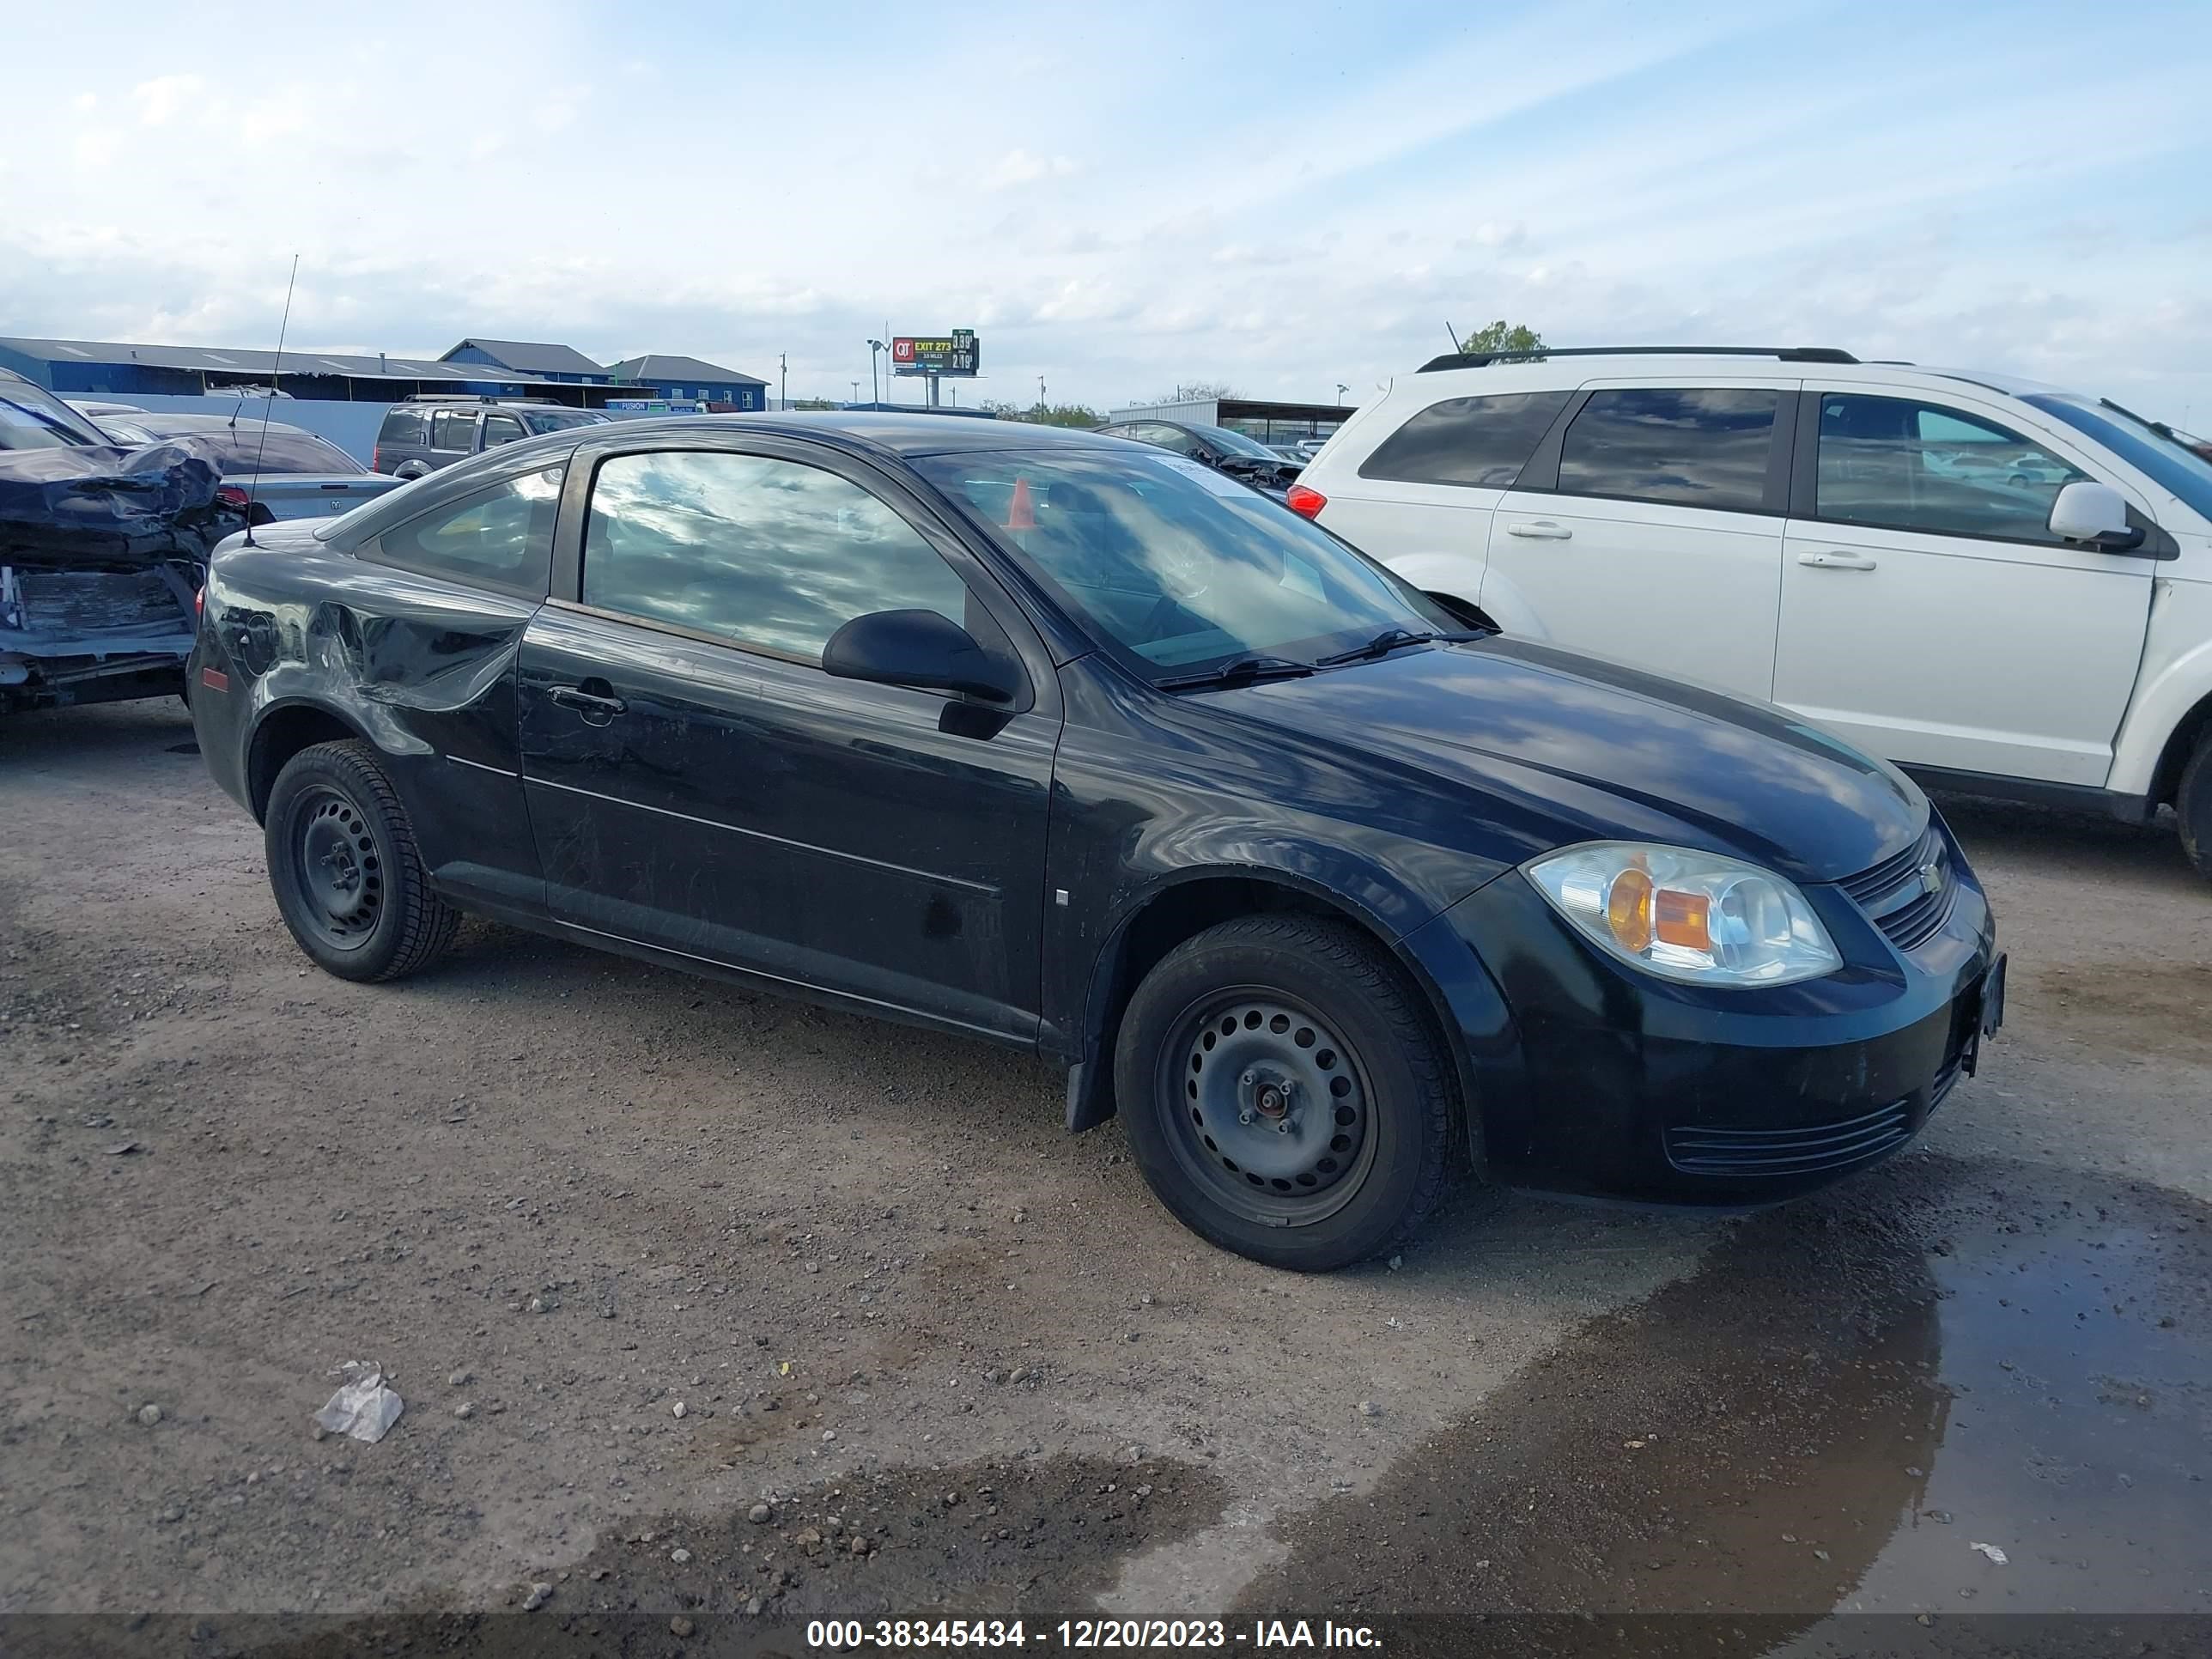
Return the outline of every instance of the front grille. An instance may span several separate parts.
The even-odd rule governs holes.
[[[1683,1173],[1724,1176],[1784,1176],[1834,1170],[1880,1156],[1904,1142],[1911,1133],[1910,1097],[1854,1118],[1824,1124],[1784,1128],[1742,1128],[1695,1126],[1667,1128],[1663,1136],[1668,1162]]]
[[[1957,893],[1957,876],[1946,840],[1932,822],[1921,838],[1899,853],[1839,884],[1891,942],[1903,951],[1913,950],[1936,933],[1948,916]]]

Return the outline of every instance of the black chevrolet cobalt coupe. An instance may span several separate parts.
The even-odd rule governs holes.
[[[276,903],[303,951],[333,975],[375,981],[423,969],[471,912],[651,961],[1033,1050],[1066,1066],[1071,1129],[1118,1114],[1146,1181],[1176,1217],[1212,1242],[1271,1264],[1327,1270],[1392,1249],[1412,1234],[1462,1160],[1478,1179],[1699,1203],[1749,1204],[1796,1194],[1892,1152],[1913,1135],[2002,1018],[2002,964],[1985,898],[1945,825],[1901,774],[1784,713],[1466,626],[1330,534],[1187,459],[1109,437],[923,415],[638,420],[505,446],[331,521],[264,526],[215,556],[191,667],[193,719],[213,776],[262,823]]]

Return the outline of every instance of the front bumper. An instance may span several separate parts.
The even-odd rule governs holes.
[[[1788,1197],[1871,1164],[1906,1145],[1977,1058],[1996,959],[1994,924],[1982,890],[1953,846],[1956,888],[1942,924],[1905,951],[1894,947],[1838,887],[1805,889],[1845,959],[1845,968],[1820,979],[1768,990],[1722,990],[1665,982],[1603,955],[1574,933],[1518,872],[1498,877],[1424,929],[1416,952],[1469,951],[1486,965],[1509,1009],[1516,1036],[1511,1058],[1484,1065],[1475,1085],[1488,1155],[1504,1179],[1542,1188],[1671,1202],[1745,1206]]]

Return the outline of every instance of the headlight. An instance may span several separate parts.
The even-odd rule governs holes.
[[[1580,846],[1532,862],[1523,871],[1548,901],[1581,932],[1610,953],[1662,977],[1688,982],[1735,987],[1783,985],[1829,973],[1843,964],[1826,930],[1794,884],[1757,866],[1717,855],[1658,845],[1603,842]]]

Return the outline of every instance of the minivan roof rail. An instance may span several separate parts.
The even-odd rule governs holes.
[[[1485,367],[1501,362],[1536,362],[1556,356],[1713,356],[1762,357],[1790,362],[1855,364],[1860,360],[1840,349],[1820,347],[1673,346],[1637,345],[1559,348],[1442,355],[1422,365],[1420,372]]]
[[[411,403],[463,403],[490,405],[512,404],[559,406],[556,400],[549,398],[529,396],[501,396],[453,392],[413,393],[402,401]]]

